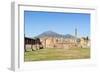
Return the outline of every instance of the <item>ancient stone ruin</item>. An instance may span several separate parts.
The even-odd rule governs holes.
[[[40,38],[40,40],[44,48],[67,48],[65,49],[74,48],[79,48],[77,47],[82,48],[86,48],[90,47],[90,41],[84,38],[77,39],[67,38],[61,38],[47,37],[43,37],[45,38]]]
[[[25,36],[25,51],[29,48],[33,50],[31,51],[38,50],[44,48],[59,48],[64,49],[77,48],[89,48],[90,46],[90,40],[85,38],[74,39],[72,38],[60,38],[50,37],[36,38],[37,39],[27,38]]]
[[[25,37],[25,46],[24,44],[25,48],[25,51],[30,48],[31,49],[33,50],[31,51],[38,50],[43,48],[47,49],[45,48],[59,48],[63,49],[78,48],[90,48],[90,39],[87,37],[79,37],[81,38],[77,37],[77,29],[75,29],[75,36],[67,35],[61,35],[57,33],[51,31],[45,32],[39,36],[35,38],[33,38]]]

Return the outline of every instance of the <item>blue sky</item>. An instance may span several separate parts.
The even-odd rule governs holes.
[[[46,31],[52,31],[56,32],[60,34],[69,34],[74,35],[75,29],[76,28],[77,28],[78,34],[79,37],[86,36],[90,36],[90,14],[80,13],[69,13],[53,12],[47,12],[31,11],[24,11],[24,16],[25,32],[25,36],[29,37],[33,37],[38,35]]]

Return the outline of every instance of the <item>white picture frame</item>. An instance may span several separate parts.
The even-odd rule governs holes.
[[[96,25],[95,27],[96,21],[96,8],[94,7],[86,6],[70,5],[63,6],[63,5],[56,6],[50,5],[52,6],[42,5],[36,5],[33,3],[25,3],[17,2],[13,2],[11,7],[12,9],[12,14],[11,12],[12,16],[11,20],[12,28],[11,27],[12,31],[11,33],[13,34],[11,35],[12,37],[12,42],[11,57],[11,69],[15,71],[22,70],[42,69],[51,68],[55,68],[56,66],[59,67],[71,67],[69,66],[73,67],[74,65],[74,67],[79,66],[88,66],[95,65],[96,63],[96,53],[97,49],[95,45],[95,38],[94,34],[95,36]],[[24,62],[24,10],[38,11],[42,11],[57,12],[67,12],[82,13],[87,13],[91,14],[91,57],[90,59],[74,60],[70,60],[54,61],[44,61],[40,62],[42,61],[34,62]]]

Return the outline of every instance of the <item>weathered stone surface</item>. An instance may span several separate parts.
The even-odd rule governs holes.
[[[67,48],[65,49],[72,48],[78,48],[76,47],[85,48],[90,47],[90,43],[89,40],[87,40],[82,38],[78,39],[81,40],[77,42],[77,40],[76,39],[66,38],[68,39],[61,38],[47,37],[43,37],[45,38],[40,38],[42,45],[46,48]]]
[[[90,48],[90,40],[88,40],[85,38],[81,38],[77,40],[77,39],[66,38],[62,38],[48,37],[42,37],[44,38],[40,38],[40,40],[41,44],[26,44],[25,46],[25,50],[29,49],[33,50],[31,51],[38,50],[44,48],[59,48],[64,49],[77,48]]]

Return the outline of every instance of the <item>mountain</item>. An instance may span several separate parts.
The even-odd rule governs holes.
[[[63,36],[65,37],[63,38],[75,38],[75,36],[69,34],[67,34]]]
[[[35,37],[38,37],[36,38],[48,37],[53,37],[62,38],[60,37],[65,38],[75,38],[75,36],[68,34],[64,35],[56,33],[56,32],[51,31],[48,31],[44,32],[41,34]]]

